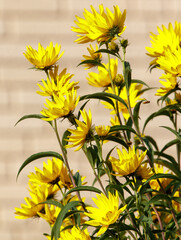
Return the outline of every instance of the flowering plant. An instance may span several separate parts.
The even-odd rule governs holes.
[[[170,23],[167,27],[158,28],[158,34],[151,33],[151,47],[146,48],[147,54],[153,59],[150,63],[150,70],[156,68],[163,72],[160,78],[162,86],[156,93],[159,109],[148,116],[145,121],[140,124],[140,110],[143,104],[150,104],[144,97],[144,92],[150,90],[149,86],[143,81],[132,78],[130,63],[126,59],[126,52],[128,45],[128,40],[124,38],[126,11],[121,12],[118,6],[114,6],[113,12],[100,4],[98,12],[92,5],[90,11],[84,10],[84,18],[78,17],[72,30],[78,34],[77,43],[82,44],[95,42],[95,46],[91,45],[87,48],[89,55],[83,55],[84,59],[79,65],[83,65],[88,69],[94,68],[97,72],[89,72],[87,79],[89,84],[100,89],[95,93],[78,96],[78,81],[71,81],[74,75],[67,72],[66,68],[59,70],[58,60],[62,57],[61,45],[51,43],[46,49],[39,43],[38,50],[28,47],[24,55],[36,70],[43,70],[47,76],[38,85],[39,89],[38,94],[46,98],[45,108],[38,114],[25,115],[18,122],[31,118],[37,118],[47,122],[54,131],[62,153],[51,151],[36,153],[26,159],[20,168],[18,174],[30,163],[40,158],[50,157],[47,161],[43,163],[43,169],[35,168],[35,172],[31,172],[28,176],[30,197],[25,198],[26,204],[22,204],[20,208],[15,208],[16,217],[22,219],[35,217],[42,218],[50,224],[50,231],[44,237],[48,239],[79,240],[102,239],[133,239],[137,240],[172,239],[181,239],[181,170],[180,166],[181,136],[179,126],[179,115],[181,111],[181,96],[179,84],[179,78],[181,74],[181,23],[175,22],[175,27]],[[146,135],[146,129],[151,120],[160,116],[165,116],[171,123],[173,127],[161,126],[173,134],[173,138],[160,149],[155,137]],[[78,172],[74,173],[70,168],[68,153],[69,148],[73,148],[77,151],[83,151],[95,178],[92,184],[85,182],[85,177]],[[107,126],[102,125],[94,126],[91,111],[88,107],[89,101],[94,99],[99,100],[111,115],[110,122]],[[84,191],[89,191],[96,195],[93,199],[95,205],[91,205],[83,195]],[[68,121],[71,126],[60,137],[59,128],[63,128],[64,121]],[[176,148],[176,154],[171,155],[166,151],[171,148]],[[108,145],[111,141],[115,146]]]

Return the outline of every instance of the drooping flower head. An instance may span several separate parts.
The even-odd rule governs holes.
[[[105,68],[98,66],[98,73],[92,72],[88,73],[89,77],[87,77],[88,82],[91,86],[98,87],[106,87],[110,86],[111,82],[110,76],[108,71],[109,67],[109,64],[104,64],[104,63],[102,64],[106,67]],[[116,79],[118,66],[118,62],[117,58],[115,59],[111,58],[113,59],[110,59],[110,71],[111,77],[113,81]]]
[[[45,70],[49,69],[60,59],[64,52],[63,51],[60,55],[61,45],[56,44],[54,48],[52,41],[51,43],[50,41],[50,45],[45,48],[39,43],[38,46],[38,50],[33,49],[31,46],[27,47],[27,50],[23,53],[30,63],[34,65],[34,67],[38,69]]]
[[[154,60],[150,63],[151,65],[156,63],[157,59],[161,56],[165,56],[166,51],[170,50],[171,52],[176,50],[178,47],[180,43],[181,39],[181,31],[180,24],[177,22],[175,22],[175,29],[170,22],[167,29],[164,25],[162,25],[162,29],[158,27],[157,26],[158,34],[158,35],[151,33],[151,34],[150,38],[152,39],[151,41],[152,47],[146,47],[146,50],[149,52],[146,54],[154,58]]]
[[[128,175],[136,173],[141,164],[141,163],[145,157],[147,151],[139,153],[139,149],[135,150],[135,146],[134,145],[132,150],[130,147],[128,152],[124,147],[121,152],[121,150],[117,148],[118,158],[118,159],[114,157],[111,156],[109,160],[111,162],[113,171],[115,172],[115,175],[120,176],[128,176]]]
[[[81,18],[77,16],[76,15],[77,21],[74,21],[77,26],[78,27],[72,27],[72,30],[77,33],[78,33],[78,39],[75,41],[79,43],[84,43],[91,42],[95,40],[99,43],[101,42],[105,42],[109,41],[114,38],[121,35],[124,32],[125,28],[124,24],[126,16],[126,10],[122,13],[119,8],[118,6],[114,6],[114,13],[112,13],[107,7],[105,12],[103,5],[99,5],[99,12],[96,11],[92,5],[91,8],[92,12],[90,12],[85,9],[84,14],[83,12],[84,18]]]
[[[115,195],[113,195],[109,192],[107,197],[103,194],[101,192],[101,195],[96,194],[97,199],[95,198],[93,198],[93,200],[97,207],[87,207],[88,213],[86,211],[85,215],[86,215],[92,219],[84,223],[91,225],[92,226],[99,226],[101,227],[97,233],[97,237],[98,236],[102,234],[108,229],[109,225],[115,223],[119,217],[121,213],[125,210],[126,206],[126,205],[119,209],[119,200],[118,193],[117,191]]]
[[[66,145],[67,148],[79,146],[74,150],[76,151],[82,148],[85,142],[90,140],[92,132],[92,128],[91,130],[92,124],[92,115],[90,109],[88,115],[84,108],[84,110],[79,112],[81,112],[82,119],[83,117],[84,122],[81,121],[76,119],[75,120],[77,124],[77,128],[75,130],[69,129],[67,130],[73,135],[68,136],[68,137],[67,141],[73,144]]]
[[[56,96],[58,95],[53,95],[53,101],[46,99],[47,104],[43,104],[47,107],[47,109],[43,109],[40,113],[46,118],[41,118],[46,121],[51,121],[59,118],[63,118],[67,117],[73,112],[77,105],[79,101],[79,96],[77,99],[77,92],[73,87],[72,91],[68,91],[64,94],[66,95],[62,95]]]
[[[83,56],[85,59],[81,61],[89,60],[93,60],[97,62],[98,63],[100,63],[102,58],[102,54],[100,52],[96,53],[96,51],[100,50],[99,49],[97,44],[96,43],[95,50],[91,44],[90,43],[90,47],[87,47],[87,49],[90,55],[89,56],[87,55],[83,55]],[[97,63],[92,63],[91,62],[83,64],[87,67],[84,69],[89,69],[97,65],[95,64]]]
[[[29,179],[30,182],[39,184],[46,183],[51,185],[58,184],[59,184],[60,187],[63,187],[70,188],[72,185],[67,169],[61,160],[56,158],[52,158],[51,161],[49,158],[47,161],[47,165],[44,161],[43,164],[43,170],[39,169],[40,168],[35,167],[35,173],[33,172],[30,173],[30,175],[28,175]]]
[[[42,79],[42,84],[37,84],[39,87],[41,91],[37,91],[38,94],[42,96],[51,96],[55,95],[59,96],[60,94],[64,95],[67,91],[71,91],[73,88],[76,89],[78,88],[77,84],[79,83],[74,81],[70,82],[71,78],[75,75],[67,73],[66,72],[67,68],[63,69],[61,73],[54,76],[55,75],[51,74],[52,71],[50,71],[50,74],[51,77],[46,79],[46,81]]]

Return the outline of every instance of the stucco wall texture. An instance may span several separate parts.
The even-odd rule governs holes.
[[[39,42],[46,47],[50,42],[61,43],[64,54],[60,61],[60,70],[67,66],[68,72],[75,74],[73,81],[79,81],[80,85],[79,94],[81,95],[93,92],[98,90],[89,86],[86,79],[87,73],[83,67],[76,67],[81,60],[83,54],[87,54],[86,45],[79,45],[74,42],[76,35],[70,28],[74,25],[75,15],[82,16],[84,8],[89,9],[91,4],[97,9],[99,4],[103,3],[105,7],[112,9],[112,5],[119,5],[121,10],[127,9],[127,13],[126,24],[127,28],[123,37],[128,39],[130,44],[127,51],[127,60],[131,63],[133,77],[144,81],[151,86],[159,86],[159,76],[162,74],[156,69],[150,74],[148,70],[149,58],[145,53],[145,46],[150,46],[149,32],[157,33],[156,27],[163,24],[167,26],[169,22],[181,21],[181,0],[83,0],[0,0],[0,238],[4,240],[42,240],[46,238],[41,234],[49,231],[49,227],[47,223],[35,219],[21,220],[14,218],[14,207],[20,207],[20,204],[24,202],[24,197],[28,196],[27,185],[27,174],[34,169],[35,165],[41,168],[42,164],[42,160],[37,160],[24,169],[16,183],[16,175],[20,166],[26,158],[35,153],[48,150],[59,151],[58,145],[53,132],[47,123],[39,120],[26,120],[14,127],[15,124],[23,115],[35,113],[39,113],[43,106],[44,99],[36,94],[38,81],[45,77],[44,73],[38,71],[30,70],[30,63],[24,58],[23,53],[27,45],[37,48]],[[80,170],[80,173],[87,176],[87,181],[91,183],[92,178],[88,164],[80,150],[76,153],[70,150],[69,154],[71,166],[74,171]],[[99,124],[108,124],[107,118],[108,111],[99,106],[98,101],[92,101],[87,107],[92,109],[94,123]],[[156,130],[158,126],[163,124],[163,119],[159,118],[152,122],[149,129],[147,130],[147,134],[154,134],[161,145],[170,137],[167,131],[162,129]],[[150,101],[150,105],[144,105],[141,117],[143,121],[156,108],[156,98],[153,97],[155,92],[153,90],[150,94],[146,93],[143,95]],[[60,132],[66,129],[69,125],[62,123]]]

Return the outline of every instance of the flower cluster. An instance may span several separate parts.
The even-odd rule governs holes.
[[[75,26],[71,29],[79,35],[76,41],[80,44],[95,43],[95,45],[90,44],[87,48],[89,55],[83,55],[83,59],[79,65],[83,65],[88,72],[87,76],[88,84],[94,87],[98,92],[78,96],[78,81],[72,81],[74,75],[67,72],[66,67],[59,72],[58,61],[64,53],[60,53],[61,45],[51,43],[45,48],[39,43],[38,50],[28,47],[24,55],[35,68],[45,72],[46,78],[37,84],[39,88],[37,94],[46,98],[45,107],[37,114],[24,116],[18,122],[28,118],[37,118],[49,123],[54,132],[62,153],[51,151],[38,153],[29,157],[21,166],[18,175],[31,161],[49,156],[47,163],[43,161],[43,170],[35,167],[35,171],[28,174],[29,196],[25,198],[26,204],[21,204],[21,208],[15,208],[16,218],[24,219],[38,217],[49,223],[51,233],[46,234],[47,240],[64,240],[125,239],[143,240],[148,239],[177,240],[181,239],[181,186],[181,169],[180,165],[181,139],[179,124],[181,97],[178,79],[181,75],[181,23],[175,22],[175,28],[169,23],[168,29],[164,26],[158,29],[159,34],[151,34],[151,41],[152,47],[147,47],[148,55],[153,58],[150,64],[151,69],[156,67],[164,72],[160,78],[166,81],[159,81],[163,85],[156,93],[165,104],[146,118],[143,123],[140,114],[140,110],[143,104],[149,104],[149,100],[143,97],[145,91],[151,90],[144,81],[133,79],[130,63],[126,59],[126,50],[128,46],[128,40],[124,39],[126,11],[121,12],[118,6],[113,6],[113,11],[100,4],[98,12],[92,5],[90,11],[84,10],[84,18],[76,17]],[[159,116],[168,117],[173,127],[163,126],[165,131],[169,131],[174,135],[174,139],[170,140],[161,149],[154,136],[146,134],[147,127],[151,120]],[[93,184],[87,183],[78,171],[74,174],[71,169],[68,154],[69,148],[74,148],[75,153],[82,150],[95,178]],[[107,109],[106,125],[96,124],[93,112],[87,106],[92,99],[97,100]],[[94,204],[89,203],[88,198],[83,196],[83,191],[89,191],[96,195],[92,199]],[[166,151],[176,147],[176,154],[171,155]],[[64,129],[62,125],[63,120],[70,124],[70,127]],[[64,131],[61,137],[59,130],[59,124]],[[117,157],[114,155],[117,149]],[[97,183],[98,187],[93,186]]]

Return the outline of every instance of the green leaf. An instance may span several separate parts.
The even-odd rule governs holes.
[[[131,68],[129,62],[125,61],[124,64],[124,73],[123,71],[124,79],[126,84],[126,88],[128,91],[131,83]]]
[[[181,179],[176,176],[172,174],[158,173],[160,174],[155,174],[148,179],[147,181],[143,183],[143,186],[150,182],[150,181],[154,179],[165,178],[174,179],[178,181],[181,181],[179,180]]]
[[[80,101],[87,99],[96,99],[105,101],[112,105],[114,109],[114,104],[112,100],[108,97],[106,96],[104,92],[99,92],[101,93],[88,94],[80,97]]]
[[[72,134],[67,130],[66,130],[63,135],[62,138],[62,144],[65,150],[67,149],[65,147],[68,143],[67,139],[68,137],[69,136]]]
[[[106,49],[100,49],[95,52],[96,53],[107,53],[111,55],[113,55],[117,57],[118,55],[113,51]]]
[[[181,142],[180,141],[179,139],[175,139],[171,141],[166,144],[165,145],[161,150],[161,152],[163,152],[170,147]]]
[[[56,206],[60,208],[64,207],[63,206],[61,203],[52,199],[48,199],[50,200],[47,200],[39,204],[48,204]]]
[[[115,132],[123,130],[129,131],[135,134],[136,134],[136,131],[132,128],[128,126],[122,125],[123,126],[119,125],[116,125],[111,127],[109,132]]]
[[[131,230],[136,231],[138,230],[133,227],[133,226],[122,223],[121,222],[118,226],[118,230],[120,231]]]
[[[128,148],[128,146],[125,142],[125,141],[115,136],[108,136],[104,139],[107,140],[112,141],[120,144],[126,148],[127,150]]]
[[[153,153],[159,157],[157,158],[162,157],[168,160],[175,165],[176,164],[177,166],[177,163],[174,158],[175,157],[173,157],[170,155],[166,154],[162,152],[156,152],[156,151]]]
[[[114,108],[114,104],[113,102],[110,98],[114,99],[120,102],[127,108],[128,108],[127,104],[126,103],[123,99],[116,95],[111,93],[103,92],[98,92],[100,93],[96,93],[85,95],[80,97],[80,101],[82,100],[89,99],[93,98],[102,100],[106,101],[112,105]]]
[[[157,152],[158,150],[159,152],[158,146],[155,140],[150,136],[146,135],[145,138],[153,145]]]
[[[177,104],[173,105],[169,105],[162,108],[156,112],[152,113],[146,120],[143,127],[143,133],[145,129],[145,128],[149,121],[153,119],[158,116],[168,116],[170,119],[172,115],[171,112],[171,110],[179,109],[180,106]]]
[[[148,87],[149,89],[149,87],[144,81],[136,79],[133,79],[132,78],[131,83],[136,83],[144,85]]]
[[[162,165],[168,168],[177,175],[180,179],[181,181],[181,172],[179,171],[179,167],[177,163],[175,164],[174,164],[162,159],[155,159],[154,162],[155,163]]]
[[[78,114],[77,119],[79,119],[81,114],[80,109],[81,111],[85,108],[86,104],[90,101],[88,99],[80,108]]]
[[[100,194],[101,192],[102,194],[101,190],[95,187],[89,186],[78,186],[80,187],[75,187],[71,189],[66,193],[64,197],[65,197],[71,193],[73,192],[86,191],[95,192]]]
[[[24,168],[26,166],[33,161],[39,159],[39,158],[48,157],[55,157],[61,160],[62,162],[63,160],[63,159],[61,155],[59,153],[51,151],[46,151],[48,152],[40,152],[32,155],[24,161],[24,162],[21,166],[18,172],[17,176],[16,180],[17,179],[20,173]]]
[[[51,236],[51,240],[53,240],[55,237],[55,240],[57,240],[59,238],[60,234],[60,228],[64,219],[65,215],[67,214],[69,210],[75,207],[80,205],[80,202],[78,201],[73,201],[68,203],[62,208],[62,209],[58,216],[54,225],[52,229]]]
[[[45,116],[38,114],[29,114],[31,115],[26,115],[21,118],[16,122],[15,127],[19,122],[23,121],[21,120],[36,118],[34,119],[39,119],[43,120],[41,119],[45,117]],[[51,126],[52,124],[52,122],[50,121],[45,121],[48,122]]]
[[[133,112],[133,116],[134,122],[138,130],[139,130],[139,112],[141,104],[144,100],[142,100],[138,102],[134,108]]]
[[[164,194],[159,194],[155,195],[155,196],[151,198],[147,204],[150,205],[155,203],[156,202],[165,200],[171,202],[171,199],[168,195]]]
[[[77,67],[83,64],[91,64],[95,66],[99,66],[105,68],[106,68],[102,63],[96,60],[85,60],[83,61],[77,65]]]
[[[173,129],[169,127],[165,126],[160,126],[167,129],[173,133],[175,134],[175,135],[179,140],[180,141],[181,141],[181,137],[179,133]]]

